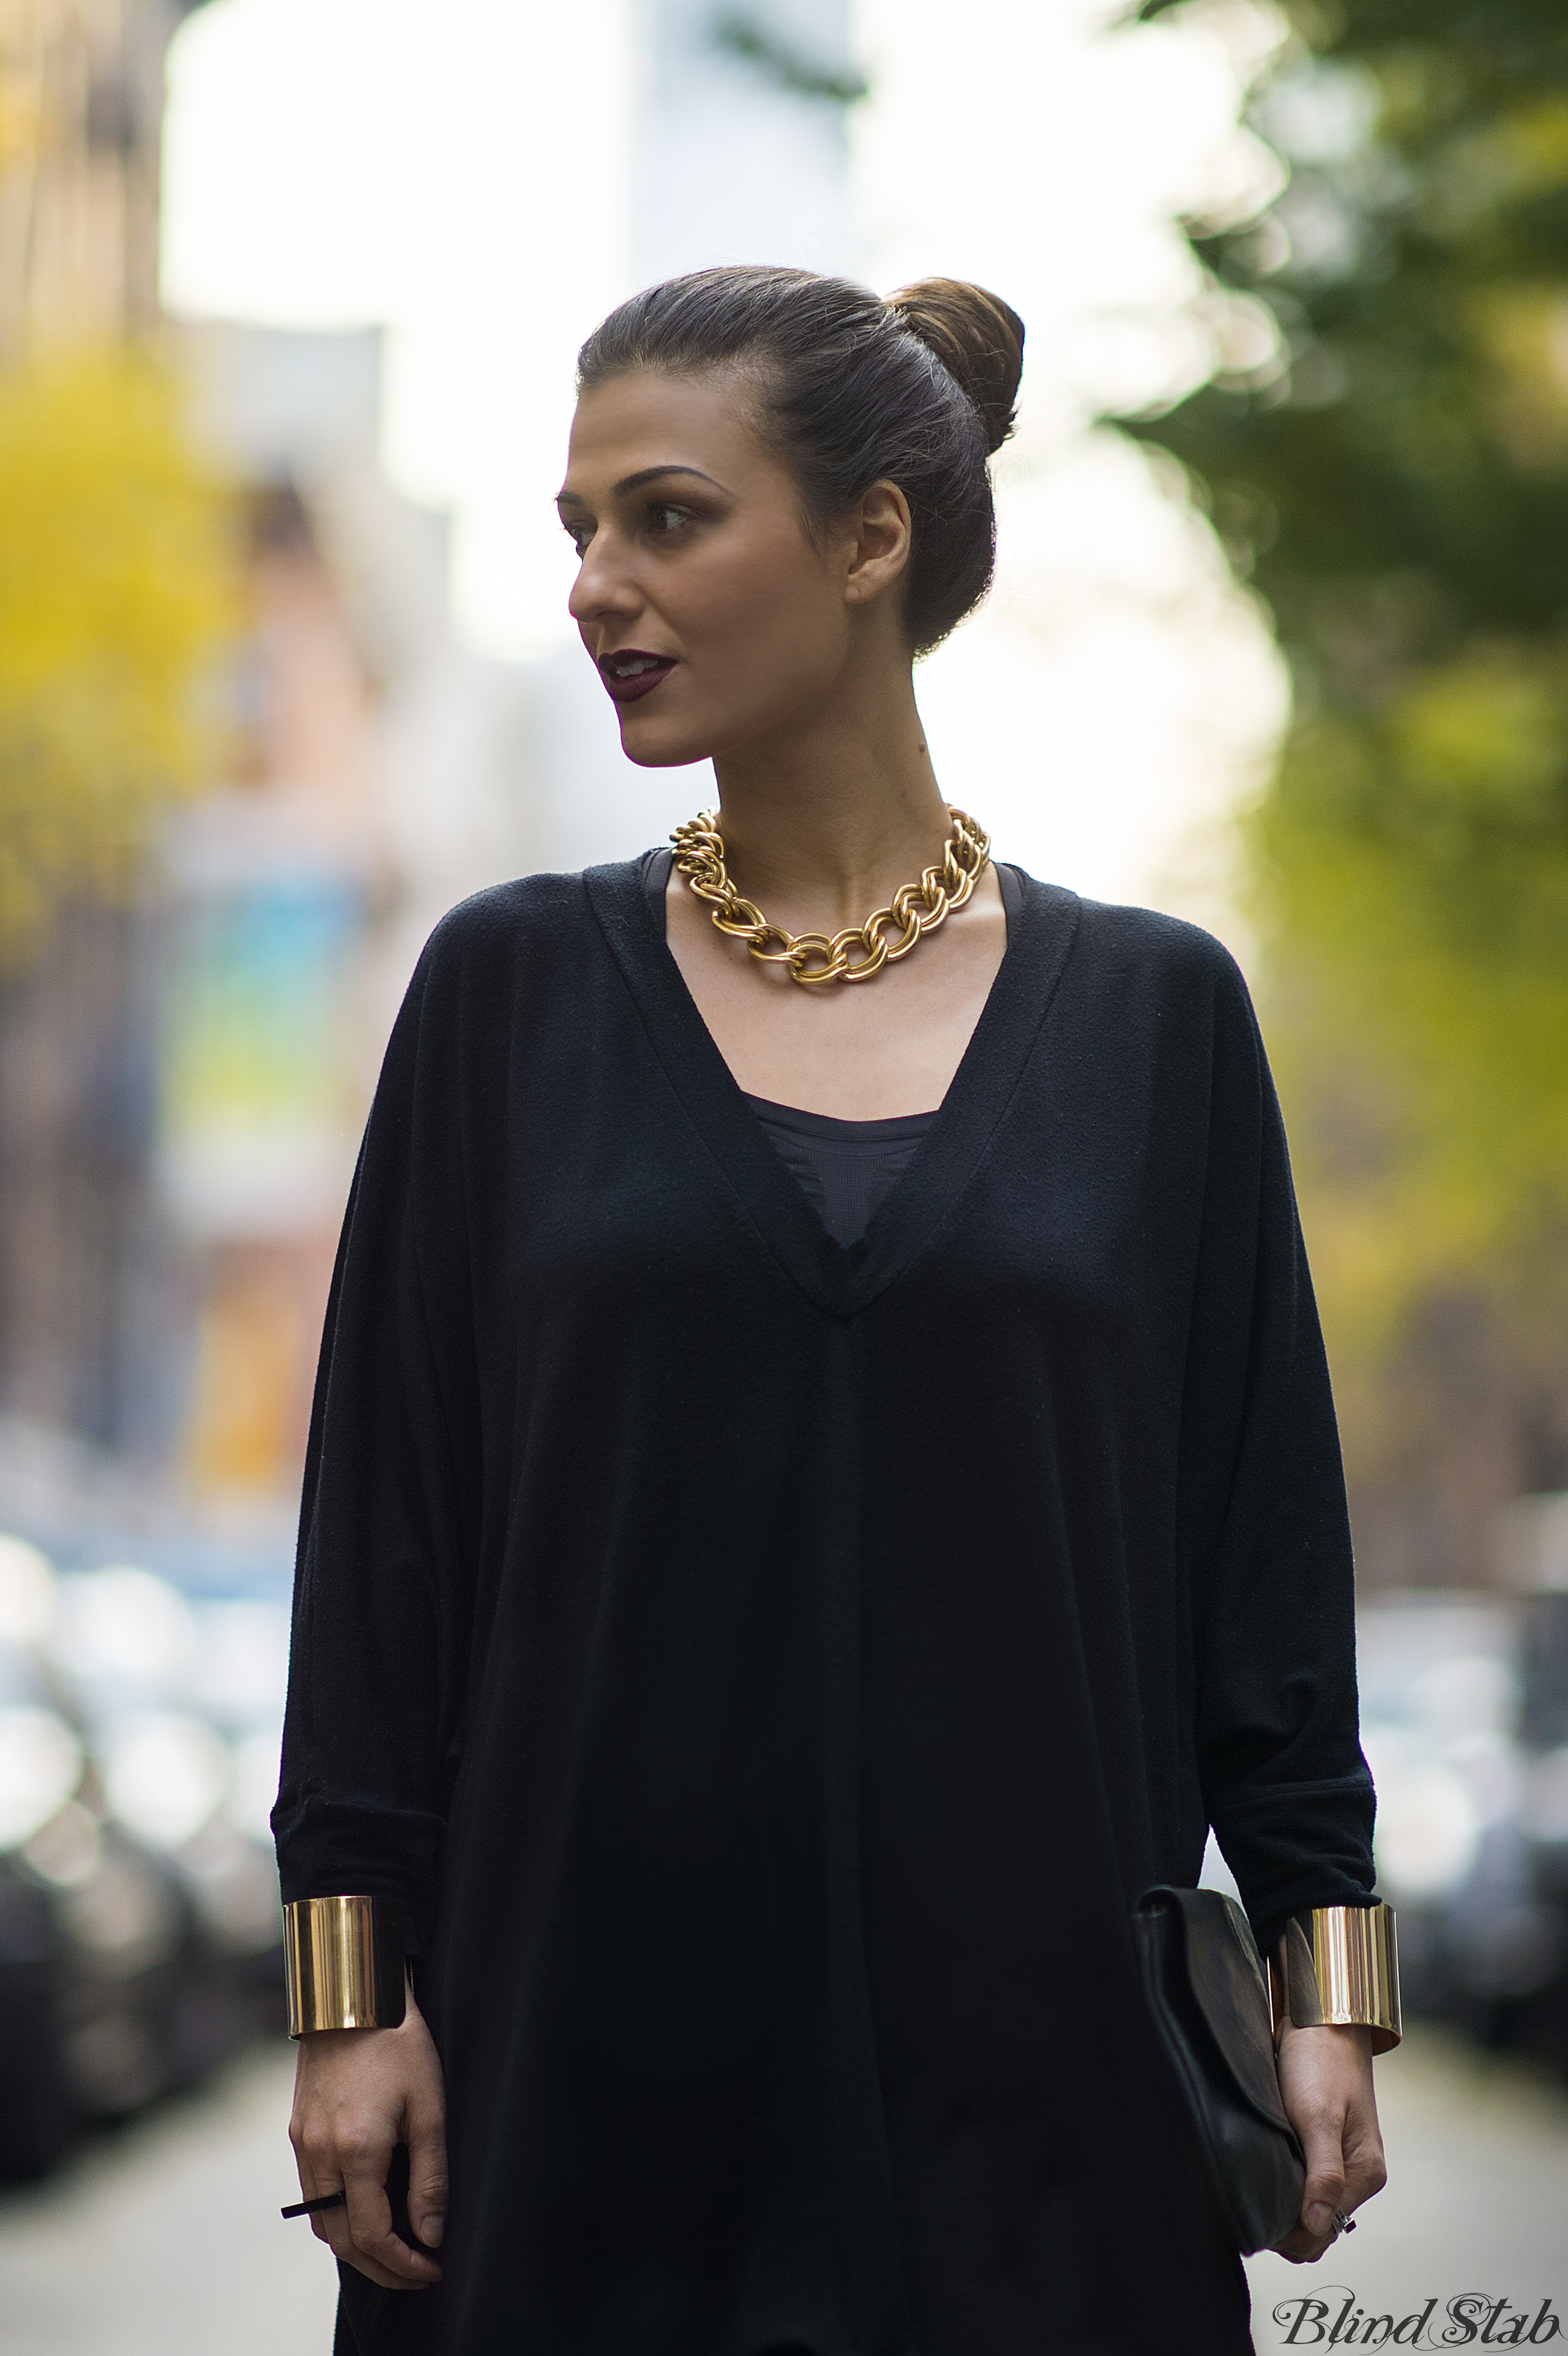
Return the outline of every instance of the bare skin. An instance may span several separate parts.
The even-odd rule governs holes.
[[[1281,2040],[1277,2064],[1283,2102],[1304,2148],[1307,2169],[1299,2224],[1276,2248],[1294,2263],[1309,2263],[1320,2257],[1337,2238],[1336,2208],[1349,2215],[1384,2187],[1387,2173],[1375,2100],[1370,2033],[1366,2029],[1345,2027],[1295,2028],[1286,2023]]]
[[[570,609],[595,662],[628,648],[676,659],[672,671],[648,695],[618,708],[624,751],[649,767],[713,759],[728,868],[740,889],[786,930],[831,932],[863,918],[940,858],[951,827],[916,706],[899,589],[911,552],[909,506],[897,487],[881,482],[817,542],[804,531],[794,478],[752,431],[749,388],[728,374],[685,379],[642,373],[614,380],[581,401],[574,425],[560,514],[583,555]],[[669,945],[698,1008],[743,1091],[847,1119],[933,1110],[949,1087],[1003,958],[1007,927],[992,871],[971,900],[899,966],[864,985],[805,989],[714,930],[708,909],[673,874],[667,903]],[[622,492],[615,486],[656,466],[687,467]]]
[[[713,762],[728,867],[739,888],[787,930],[827,932],[859,922],[940,858],[950,827],[915,702],[901,594],[911,550],[910,509],[897,486],[880,481],[831,528],[807,532],[793,477],[755,433],[751,386],[729,371],[686,377],[638,371],[584,395],[574,420],[560,514],[581,560],[569,604],[588,654],[601,669],[651,657],[657,680],[618,709],[624,751],[641,766]],[[700,1015],[744,1092],[840,1119],[879,1119],[934,1109],[949,1089],[1007,948],[1005,915],[990,869],[970,902],[901,962],[866,984],[804,989],[716,932],[707,911],[673,875],[667,902],[669,947]],[[350,2205],[312,2221],[340,2258],[389,2288],[418,2289],[439,2278],[439,2265],[393,2236],[384,2179],[396,2143],[411,2147],[411,2225],[427,2246],[439,2244],[447,2201],[441,2067],[428,2031],[412,2004],[403,2029],[324,2032],[301,2040],[292,2133],[306,2197],[347,2186]],[[1280,2055],[1281,2091],[1310,2161],[1301,2226],[1280,2246],[1288,2258],[1310,2261],[1332,2242],[1336,2206],[1349,2212],[1384,2181],[1366,2031],[1287,2029]]]
[[[425,2288],[442,2278],[440,2265],[394,2234],[385,2182],[394,2148],[403,2143],[410,2152],[409,2220],[412,2232],[428,2249],[438,2247],[443,2236],[447,2199],[443,2080],[439,2055],[410,1988],[404,2023],[400,2028],[315,2031],[300,2039],[290,2131],[304,2199],[345,2189],[348,2206],[315,2215],[312,2230],[337,2256],[385,2288]]]

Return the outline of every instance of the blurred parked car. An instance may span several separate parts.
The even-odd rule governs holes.
[[[1362,1741],[1379,1791],[1375,1848],[1379,1890],[1397,1910],[1405,2013],[1442,2017],[1492,2043],[1527,2045],[1568,2070],[1568,1592],[1526,1595],[1433,1590],[1392,1592],[1364,1601],[1357,1617]],[[1234,1892],[1234,1881],[1211,1841],[1202,1879]]]
[[[282,1569],[258,1591],[224,1592],[220,1575],[188,1584],[123,1561],[58,1572],[36,1546],[0,1536],[0,2182],[44,2174],[83,2130],[191,2082],[243,2041],[283,2028],[281,1917],[268,1815],[275,1788],[287,1662],[288,1608]],[[1359,1620],[1363,1739],[1379,1788],[1379,1886],[1398,1910],[1407,2008],[1455,2017],[1487,2037],[1529,2043],[1568,2068],[1568,1590],[1510,1598],[1440,1591],[1377,1597]],[[1229,1882],[1213,1852],[1206,1879]]]
[[[36,1547],[0,1537],[0,2181],[41,2175],[91,2122],[121,2116],[196,2077],[257,2032],[282,2028],[281,1917],[267,1815],[275,1784],[288,1639],[287,1608],[280,1597],[185,1595],[169,1580],[129,1564],[58,1573]]]
[[[1388,1595],[1362,1610],[1359,1633],[1364,1744],[1380,1791],[1376,1851],[1381,1889],[1397,1907],[1407,2008],[1454,2017],[1492,2041],[1524,2043],[1568,2063],[1568,1594],[1542,1593],[1518,1598],[1440,1591]]]

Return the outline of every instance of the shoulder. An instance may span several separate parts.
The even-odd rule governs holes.
[[[640,891],[641,861],[613,870],[532,874],[489,887],[455,905],[433,927],[416,963],[393,1033],[392,1060],[411,1055],[421,1071],[455,1060],[465,1068],[507,1054],[517,1038],[544,1039],[579,1030],[598,991],[613,981],[614,969],[590,900],[588,885],[597,874],[624,875],[627,889]]]
[[[439,994],[480,978],[492,988],[503,972],[517,980],[571,973],[581,982],[584,964],[603,957],[603,929],[594,910],[607,887],[615,898],[640,902],[644,858],[582,872],[533,873],[484,889],[453,906],[432,929],[419,961],[415,981]]]
[[[581,873],[534,873],[490,886],[453,905],[434,926],[426,944],[423,960],[444,969],[499,954],[511,955],[537,944],[561,945],[590,922]]]
[[[1027,902],[1054,929],[1072,928],[1072,966],[1081,985],[1147,989],[1162,1002],[1250,1003],[1246,983],[1232,955],[1215,937],[1196,925],[1151,908],[1091,900],[1023,874]]]
[[[1246,983],[1233,956],[1218,938],[1199,926],[1158,911],[1139,906],[1086,901],[1082,903],[1081,946],[1085,955],[1108,968],[1147,973],[1168,991],[1179,996],[1250,1003]]]
[[[1191,1090],[1194,1104],[1238,1089],[1250,1102],[1266,1085],[1267,1059],[1246,982],[1231,951],[1200,926],[1153,909],[1086,900],[1048,885],[1031,884],[1029,897],[1044,939],[1055,936],[1058,958],[1048,966],[1051,1033],[1060,1053],[1083,1057],[1126,1077],[1138,1071],[1165,1076],[1159,1085]]]

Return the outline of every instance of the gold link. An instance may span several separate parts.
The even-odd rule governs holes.
[[[760,961],[787,963],[795,954],[795,937],[776,926],[764,924],[756,938],[748,943],[751,955]],[[778,948],[768,947],[768,943],[777,941]]]
[[[841,978],[848,982],[855,982],[869,979],[889,962],[891,952],[885,940],[879,934],[867,957],[857,964],[846,957]]]
[[[910,953],[924,933],[934,931],[944,922],[947,912],[946,906],[933,918],[924,918],[917,907],[902,912],[895,906],[891,914],[902,927],[900,937],[888,945],[888,960],[892,963]]]
[[[731,904],[716,911],[712,919],[717,928],[734,937],[745,938],[763,931],[778,929],[768,926],[761,913],[751,901],[737,894]]]
[[[839,980],[862,982],[910,953],[923,935],[940,929],[950,911],[967,902],[989,862],[989,838],[975,820],[954,806],[948,806],[954,829],[940,865],[927,868],[917,884],[900,886],[891,905],[874,911],[862,926],[847,927],[830,937],[818,932],[795,936],[766,920],[755,905],[740,894],[729,877],[716,813],[705,811],[674,830],[674,863],[694,895],[712,905],[712,923],[723,935],[744,941],[750,955],[763,962],[782,963],[793,980],[807,988]],[[900,928],[896,940],[886,937],[890,923]]]
[[[791,947],[785,962],[792,980],[810,985],[837,978],[844,961],[840,941],[819,933],[808,933],[790,937]],[[820,967],[811,967],[807,961],[817,957],[824,960]]]

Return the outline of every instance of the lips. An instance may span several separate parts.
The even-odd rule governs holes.
[[[598,659],[598,667],[609,694],[619,703],[630,703],[651,692],[675,668],[675,659],[635,648],[621,648]]]

